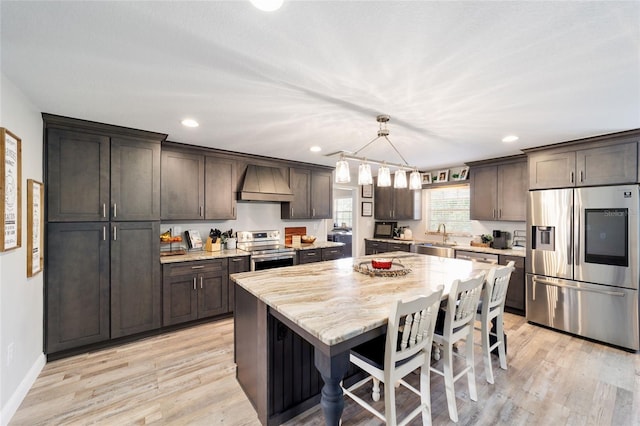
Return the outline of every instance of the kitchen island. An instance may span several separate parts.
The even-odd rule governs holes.
[[[237,284],[234,326],[237,379],[254,406],[262,423],[267,425],[285,421],[318,402],[319,394],[310,395],[305,381],[314,365],[324,382],[320,398],[327,425],[338,425],[343,407],[343,397],[340,382],[349,371],[349,349],[385,333],[391,303],[397,299],[408,299],[423,294],[427,295],[443,284],[447,295],[453,280],[468,277],[489,269],[491,265],[461,260],[397,252],[385,254],[411,270],[407,275],[392,277],[371,276],[354,271],[354,266],[377,257],[347,258],[326,262],[231,275],[231,279]],[[296,356],[295,345],[280,347],[282,353],[275,353],[279,342],[283,341],[289,333],[304,343]],[[277,363],[288,377],[283,380],[273,361],[277,358],[289,356],[289,361]],[[303,353],[311,347],[312,362]],[[305,394],[303,398],[296,398],[301,392]]]

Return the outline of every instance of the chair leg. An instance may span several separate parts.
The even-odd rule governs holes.
[[[372,378],[373,383],[372,392],[372,397],[373,401],[379,401],[380,399],[380,380],[376,379],[377,378]]]
[[[490,331],[489,326],[485,321],[482,321],[481,329],[482,339],[482,350],[483,354],[484,364],[486,379],[488,383],[493,384],[494,380],[492,369],[492,365],[491,356],[489,335]]]
[[[385,382],[385,417],[387,425],[396,425],[396,410],[395,391],[395,387],[391,384]]]
[[[496,330],[498,340],[500,343],[498,347],[500,366],[503,370],[507,370],[506,354],[504,338],[504,329],[503,318],[500,314],[496,319],[497,323]]]
[[[477,395],[475,379],[474,351],[473,331],[473,327],[469,327],[469,332],[466,339],[465,343],[466,349],[466,363],[468,368],[467,377],[469,388],[470,399],[477,402]]]
[[[431,408],[430,385],[430,372],[429,365],[425,365],[420,370],[420,385],[421,403],[423,407],[422,412],[423,425],[431,425],[432,420],[431,417]]]
[[[449,414],[452,421],[457,422],[458,418],[455,395],[455,392],[453,376],[453,358],[452,347],[449,343],[443,346],[444,363],[443,368],[444,377],[447,400]]]

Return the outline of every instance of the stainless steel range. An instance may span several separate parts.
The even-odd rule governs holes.
[[[285,246],[281,239],[281,233],[277,230],[268,230],[264,231],[237,231],[237,248],[251,253],[251,271],[255,271],[284,266],[291,266],[295,264],[295,249]]]

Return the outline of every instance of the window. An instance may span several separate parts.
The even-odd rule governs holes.
[[[353,203],[350,193],[348,198],[342,198],[342,197],[334,199],[334,223],[339,226],[352,227],[352,207]]]
[[[470,186],[467,184],[437,188],[426,190],[426,222],[428,231],[436,231],[439,224],[444,223],[446,226],[447,233],[466,234],[472,234],[470,215]]]

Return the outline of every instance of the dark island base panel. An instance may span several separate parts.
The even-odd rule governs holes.
[[[281,424],[321,402],[321,397],[324,396],[322,404],[328,424],[338,424],[344,402],[339,383],[342,376],[347,387],[364,377],[366,373],[349,363],[348,351],[340,356],[340,360],[328,358],[309,343],[276,318],[269,314],[267,306],[241,287],[236,286],[235,336],[234,343],[237,368],[236,377],[242,388],[256,410],[261,423],[268,426]],[[326,387],[319,370],[324,371],[330,384]],[[340,378],[331,380],[331,376]]]

